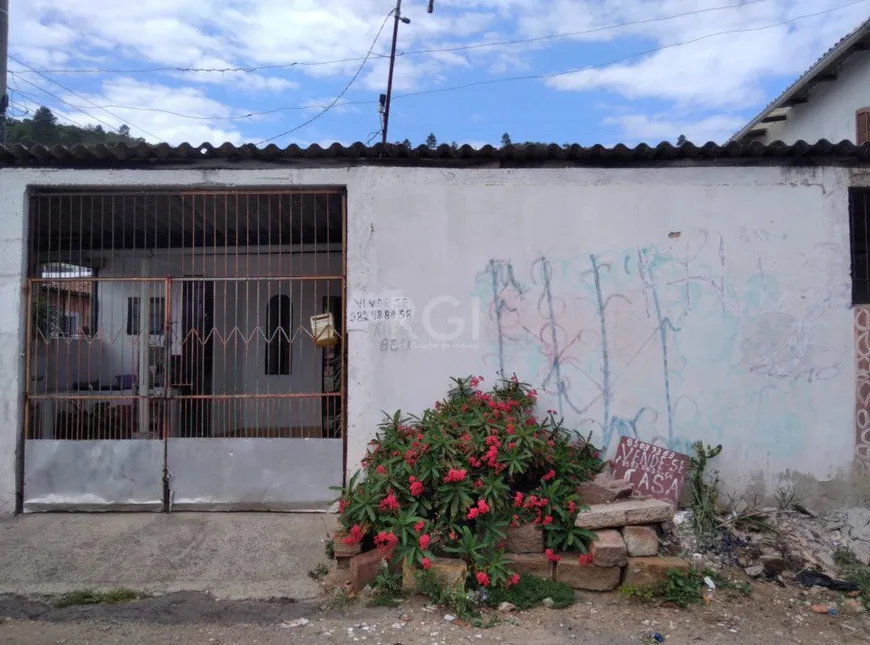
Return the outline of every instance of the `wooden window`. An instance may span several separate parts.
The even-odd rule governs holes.
[[[856,116],[857,126],[856,137],[856,144],[861,145],[870,141],[870,107],[858,109]]]

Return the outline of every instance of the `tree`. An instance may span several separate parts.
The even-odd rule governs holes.
[[[32,120],[35,124],[39,124],[49,126],[55,126],[57,122],[57,117],[53,114],[51,110],[43,106],[37,109]]]
[[[457,151],[459,146],[458,145],[456,141],[452,141],[454,142],[451,142],[450,146],[453,151]]]
[[[61,124],[51,110],[45,107],[41,107],[34,112],[33,118],[20,120],[12,119],[7,120],[7,145],[21,144],[27,146],[39,144],[46,146],[62,145],[71,146],[78,144],[91,145],[100,144],[115,145],[121,142],[134,143],[144,142],[144,139],[130,137],[128,126],[121,126],[118,132],[107,131],[100,125],[84,127]]]
[[[434,133],[430,133],[427,137],[425,141],[426,146],[430,148],[436,148],[438,144],[437,139]]]
[[[502,147],[505,147],[511,145],[512,143],[509,133],[505,132],[501,137],[501,143]]]
[[[687,140],[685,135],[681,134],[677,139],[676,146],[681,146],[685,144]]]

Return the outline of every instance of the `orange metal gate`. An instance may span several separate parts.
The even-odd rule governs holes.
[[[330,503],[330,486],[341,482],[343,473],[346,345],[344,338],[346,200],[343,190],[265,191],[38,193],[31,198],[24,482],[24,509],[134,507],[245,508],[249,509],[318,508]],[[328,327],[322,338],[314,339],[313,316]]]

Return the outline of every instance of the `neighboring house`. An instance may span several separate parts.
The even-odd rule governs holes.
[[[48,315],[52,323],[47,331],[50,336],[72,338],[87,336],[90,330],[93,313],[93,291],[96,283],[86,280],[64,280],[40,283],[41,295],[36,296],[37,301],[46,305],[48,309]]]
[[[870,18],[841,40],[825,54],[806,72],[731,139],[744,143],[757,140],[767,145],[777,140],[791,145],[801,140],[812,144],[823,139],[836,143],[845,140],[859,145],[870,140]]]
[[[682,452],[691,452],[693,441],[724,445],[718,469],[728,492],[771,493],[783,478],[798,478],[810,498],[816,482],[831,503],[868,493],[870,458],[870,268],[862,241],[870,234],[870,146],[696,146],[448,148],[410,150],[391,146],[238,147],[223,145],[0,149],[0,227],[4,231],[0,323],[0,512],[66,509],[327,509],[344,477],[358,468],[385,412],[419,413],[447,394],[452,376],[483,375],[488,383],[514,375],[538,388],[540,411],[551,409],[610,455],[623,435]],[[43,268],[62,264],[92,271],[90,334],[81,338],[39,338],[26,299],[78,293],[82,277],[59,277]],[[315,342],[311,318],[332,315],[334,344]]]

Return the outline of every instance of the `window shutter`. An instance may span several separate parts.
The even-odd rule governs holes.
[[[856,114],[857,119],[856,144],[861,145],[870,141],[870,107],[859,109]]]

